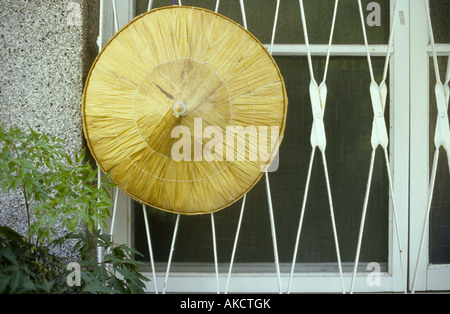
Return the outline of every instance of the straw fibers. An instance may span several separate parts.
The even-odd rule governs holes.
[[[276,150],[270,127],[275,127],[280,143],[284,132],[287,107],[287,100],[284,83],[278,68],[265,47],[250,33],[232,20],[208,10],[192,7],[172,6],[153,10],[137,17],[120,30],[105,46],[92,66],[84,90],[82,108],[84,133],[93,156],[103,171],[107,172],[120,189],[137,201],[166,211],[188,215],[210,213],[224,208],[236,201],[251,189],[262,176],[264,166],[270,163],[270,158],[249,158],[254,147],[267,141],[268,152],[272,157]],[[253,126],[259,131],[258,142],[247,140],[244,149],[237,144],[237,138],[227,140],[226,131],[229,126],[246,127]],[[181,154],[184,158],[174,158],[174,151]],[[205,148],[211,153],[205,157]],[[261,130],[267,127],[266,135]]]

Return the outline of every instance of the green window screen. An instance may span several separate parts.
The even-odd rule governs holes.
[[[304,4],[310,43],[315,44],[328,44],[329,34],[334,8],[334,1],[326,0],[305,0]],[[248,29],[263,43],[270,43],[276,6],[276,0],[244,0]],[[357,1],[340,1],[335,28],[334,44],[363,44],[363,37]],[[280,5],[275,42],[279,44],[303,44],[304,40],[298,0],[282,0]],[[387,44],[389,37],[389,0],[370,1],[362,0],[362,6],[372,26],[367,27],[368,40],[372,44]],[[221,0],[218,13],[227,16],[243,26],[243,22],[239,0]],[[197,6],[214,11],[216,6],[216,0],[182,0],[182,5],[189,6]],[[136,6],[137,14],[141,14],[147,11],[148,5],[148,0],[136,0]],[[153,8],[173,5],[173,0],[154,0]],[[379,7],[367,7],[370,2],[378,3]]]

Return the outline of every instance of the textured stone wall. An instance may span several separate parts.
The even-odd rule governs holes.
[[[0,123],[6,127],[15,126],[25,129],[29,126],[36,130],[65,139],[67,151],[71,154],[83,149],[85,143],[82,131],[81,102],[84,83],[90,67],[99,50],[96,44],[98,32],[98,0],[1,0],[0,5]],[[4,196],[0,194],[0,224],[6,224],[21,232],[25,230],[26,222],[23,198],[20,192],[13,192]]]

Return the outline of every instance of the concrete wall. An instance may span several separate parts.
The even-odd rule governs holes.
[[[36,130],[65,139],[68,153],[72,154],[83,149],[85,143],[82,131],[81,102],[84,83],[90,67],[99,50],[96,44],[98,32],[98,0],[0,0],[0,123],[7,127],[16,126],[24,129],[29,126]],[[0,196],[0,224],[6,224],[21,232],[25,231],[26,219],[23,198],[20,192],[12,192],[5,196]]]

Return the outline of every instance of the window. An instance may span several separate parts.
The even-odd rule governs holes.
[[[432,206],[430,220],[430,264],[450,264],[450,258],[450,189],[449,164],[445,162],[447,157],[444,150],[440,148],[440,153],[437,173],[436,178],[436,184],[437,188],[433,196],[434,202]],[[436,43],[441,44],[450,43],[449,27],[450,11],[450,4],[445,1],[432,1],[430,8],[431,19]],[[434,94],[434,87],[436,83],[435,72],[433,60],[429,60],[430,70],[429,76],[430,78],[430,115],[430,140],[430,157],[433,156],[435,147],[433,144],[435,131],[437,112],[436,100]],[[441,80],[445,80],[448,71],[447,67],[448,57],[439,56],[438,61],[439,69]]]
[[[447,162],[447,156],[444,149],[439,149],[439,161],[437,165],[436,183],[435,181],[436,188],[433,194],[433,201],[430,214],[429,249],[429,260],[431,264],[450,264],[450,200],[450,189],[449,166]],[[436,125],[436,118],[438,114],[437,110],[436,101],[434,94],[434,87],[436,83],[434,68],[432,60],[430,60],[430,93],[430,129],[429,136],[430,148],[429,157],[433,157],[435,148],[434,143],[434,137]],[[444,78],[446,74],[447,58],[439,57],[439,66],[441,78]],[[430,161],[430,175],[431,177],[432,165]]]
[[[396,13],[397,23],[387,79],[388,94],[384,116],[389,134],[389,154],[394,196],[390,191],[387,169],[382,149],[377,149],[370,188],[355,291],[403,291],[402,262],[408,269],[410,287],[419,245],[434,150],[433,139],[437,112],[434,100],[433,62],[428,60],[430,48],[411,33],[427,35],[427,24],[423,8],[410,6],[400,1]],[[288,284],[311,152],[310,135],[313,120],[309,95],[310,76],[299,4],[296,0],[281,1],[273,54],[284,78],[289,100],[285,137],[280,149],[280,165],[277,171],[269,174],[281,280],[277,283],[276,265],[274,261],[274,248],[264,178],[247,194],[228,292],[285,292]],[[350,289],[372,150],[371,139],[373,112],[369,88],[371,80],[357,2],[339,1],[331,53],[326,80],[328,93],[324,121],[327,140],[326,156],[346,293]],[[291,292],[338,292],[342,290],[340,279],[321,154],[317,150],[313,163],[304,219]],[[216,292],[213,242],[210,215],[180,217],[167,290],[175,292],[191,291]],[[438,277],[444,274],[442,268],[433,268],[435,264],[448,265],[449,261],[449,178],[445,155],[441,152],[426,249],[429,253],[419,267],[417,289],[450,289]],[[379,84],[382,77],[395,1],[384,0],[372,1],[362,0],[362,6],[375,79]],[[319,83],[324,72],[329,35],[335,1],[323,0],[303,0],[315,77]],[[164,283],[177,215],[147,207],[159,293]],[[242,201],[213,214],[219,267],[219,291],[225,290]],[[149,251],[142,206],[120,194],[118,208],[122,207],[114,235],[118,239],[133,245],[144,254],[143,261],[149,261]],[[245,21],[248,28],[263,44],[269,46],[277,1],[245,0]],[[446,1],[431,0],[430,8],[440,55],[440,69],[444,78],[449,44]],[[132,16],[147,12],[149,0],[137,0],[128,4],[117,3],[119,26],[123,26]],[[244,25],[240,0],[220,1],[218,12]],[[380,284],[374,286],[367,284],[367,264],[375,261],[380,267]],[[203,7],[215,11],[217,1],[212,0],[181,0],[183,5]],[[152,8],[173,4],[168,0],[153,0]],[[110,3],[103,9],[112,26],[112,8]],[[395,199],[398,222],[393,217],[393,195]],[[150,264],[145,273],[152,277]],[[400,260],[399,244],[403,252]]]
[[[410,243],[410,264],[412,289],[423,290],[449,290],[448,283],[450,279],[449,265],[450,261],[449,248],[450,239],[449,216],[450,203],[448,198],[450,181],[448,167],[448,152],[441,146],[439,150],[439,162],[435,164],[434,159],[435,146],[434,142],[437,118],[445,111],[438,113],[435,92],[436,79],[434,61],[435,53],[442,83],[449,84],[447,78],[450,72],[448,68],[449,63],[450,39],[448,31],[449,7],[448,1],[432,0],[429,3],[430,20],[424,14],[414,10],[411,18],[415,20],[411,30],[417,36],[411,37],[411,167]],[[433,28],[434,46],[429,31],[430,21]],[[432,173],[436,164],[436,176],[434,181]],[[432,181],[435,182],[432,195],[430,191]],[[432,200],[429,206],[430,195]]]

